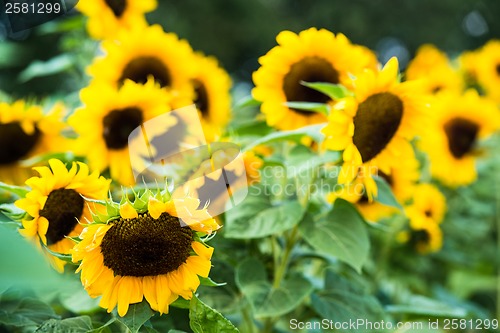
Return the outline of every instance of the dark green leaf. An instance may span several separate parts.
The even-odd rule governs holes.
[[[198,299],[194,294],[190,304],[190,313],[189,311],[190,325],[191,329],[196,333],[224,333],[239,332],[239,330],[227,319],[219,312],[211,308]]]
[[[123,324],[133,333],[137,333],[139,330],[154,314],[149,305],[146,301],[142,301],[141,303],[133,304],[129,307],[127,314],[123,317],[117,316],[117,320]]]
[[[43,323],[35,332],[36,333],[87,333],[88,331],[93,329],[91,318],[87,316],[81,316],[61,320],[51,319]]]
[[[180,297],[178,299],[171,304],[169,305],[171,306],[183,309],[189,309],[190,305],[190,301]]]
[[[306,215],[306,217],[298,227],[307,242],[314,248],[322,253],[334,256],[353,267],[359,272],[368,257],[369,251],[369,239],[367,229],[364,221],[355,208],[345,200],[337,199],[332,209],[327,215],[318,221],[314,221],[310,215]]]
[[[2,295],[0,302],[0,323],[7,326],[22,327],[39,325],[44,322],[50,319],[57,319],[58,317],[50,306],[36,299],[27,297],[22,298],[18,295],[11,297],[9,292],[7,292]]]
[[[252,258],[244,261],[238,266],[237,271],[236,282],[243,293],[249,302],[256,317],[270,317],[281,316],[295,309],[312,292],[313,287],[310,281],[299,275],[293,275],[284,280],[278,288],[274,288],[267,279],[265,268],[261,262]]]

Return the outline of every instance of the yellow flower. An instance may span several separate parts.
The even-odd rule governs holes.
[[[412,80],[419,79],[424,81],[423,88],[427,94],[434,94],[444,92],[451,92],[460,93],[463,88],[463,79],[459,72],[452,67],[446,54],[430,44],[426,44],[419,48],[415,57],[410,63],[406,71],[406,80]]]
[[[350,86],[350,76],[358,74],[365,68],[376,68],[376,58],[372,52],[363,47],[351,44],[349,40],[342,34],[335,35],[327,30],[311,28],[298,34],[288,31],[282,31],[276,38],[279,45],[270,50],[267,54],[259,59],[261,66],[252,76],[256,87],[252,91],[254,98],[262,102],[261,110],[264,114],[269,125],[283,130],[299,128],[306,125],[324,122],[327,117],[318,113],[299,110],[287,107],[284,103],[293,101],[300,102],[326,103],[330,100],[327,96],[301,84],[302,81],[309,82],[325,82]]]
[[[148,120],[170,111],[171,96],[163,90],[158,88],[151,80],[143,85],[138,85],[127,79],[119,90],[102,83],[94,83],[81,91],[81,99],[84,106],[76,110],[74,114],[70,117],[69,122],[79,135],[76,144],[77,151],[87,156],[91,168],[102,171],[109,167],[112,178],[125,185],[132,185],[134,181],[129,154],[128,139],[133,130]],[[163,130],[176,124],[165,124],[157,130]],[[174,117],[170,118],[175,121]]]
[[[205,136],[208,142],[212,142],[221,135],[222,131],[229,121],[231,101],[229,91],[231,87],[231,80],[229,76],[218,64],[216,59],[211,57],[206,57],[198,52],[193,63],[194,71],[191,81],[193,85],[195,93],[194,103],[199,111]]]
[[[476,63],[475,62],[476,67],[477,83],[485,90],[487,95],[498,103],[500,103],[500,91],[498,88],[500,85],[500,40],[491,40],[478,51],[475,57]]]
[[[2,148],[0,152],[0,181],[13,184],[19,184],[23,183],[25,179],[33,175],[30,169],[23,167],[22,161],[43,153],[61,151],[64,139],[60,133],[64,126],[60,119],[63,117],[63,104],[57,104],[45,115],[40,107],[34,105],[28,106],[24,101],[20,100],[11,104],[5,103],[0,103],[0,145]]]
[[[144,28],[138,28],[128,31],[121,32],[117,40],[109,40],[102,43],[104,56],[98,58],[86,69],[92,77],[92,82],[100,82],[118,89],[127,79],[143,85],[151,78],[164,89],[171,93],[177,103],[174,108],[190,104],[194,97],[191,82],[193,71],[194,54],[188,42],[180,39],[173,33],[165,33],[159,25],[155,25]]]
[[[410,247],[411,247],[421,254],[427,254],[439,251],[442,247],[443,241],[443,235],[441,230],[438,224],[432,223],[428,223],[417,228],[402,232],[397,236],[398,240],[402,243],[408,243]]]
[[[423,132],[420,144],[421,149],[428,153],[430,160],[430,169],[433,176],[448,186],[454,186],[466,185],[474,182],[477,176],[475,164],[478,153],[477,143],[487,137],[500,127],[500,113],[494,102],[479,96],[475,90],[469,90],[463,95],[456,95],[452,94],[440,96],[431,106],[433,120],[430,126]]]
[[[396,58],[392,58],[381,71],[377,72],[367,70],[354,81],[354,97],[347,97],[340,100],[336,103],[328,119],[328,124],[321,130],[325,136],[324,145],[326,149],[343,151],[343,165],[338,180],[339,184],[349,183],[362,174],[365,187],[369,199],[376,195],[377,189],[372,179],[372,175],[376,172],[381,171],[390,176],[392,167],[405,160],[412,159],[414,155],[413,149],[409,141],[414,138],[421,129],[425,121],[427,109],[425,101],[422,97],[419,84],[411,81],[401,83],[397,80],[398,72],[398,63]]]
[[[413,194],[413,201],[411,205],[405,208],[406,213],[410,221],[410,228],[417,229],[429,223],[440,224],[444,217],[446,210],[446,200],[443,194],[434,186],[430,184],[419,184],[416,188]]]
[[[153,310],[163,313],[168,313],[170,304],[180,296],[189,300],[200,284],[199,276],[207,278],[211,267],[210,260],[214,249],[206,246],[195,232],[210,233],[219,227],[204,208],[199,209],[199,200],[189,198],[173,199],[167,194],[154,194],[148,190],[137,198],[133,203],[124,200],[121,205],[108,202],[108,214],[95,214],[93,223],[89,224],[80,235],[81,242],[76,245],[72,253],[74,262],[80,262],[77,272],[81,272],[81,282],[91,297],[103,296],[99,304],[110,312],[117,306],[119,316],[124,316],[127,312],[130,304],[138,303],[145,299]]]
[[[79,1],[76,8],[88,17],[87,29],[90,35],[97,39],[115,38],[121,30],[129,30],[136,27],[144,27],[148,24],[143,14],[152,11],[156,8],[157,4],[156,0],[87,0],[83,1]]]
[[[89,173],[89,168],[83,163],[73,163],[69,171],[63,163],[56,159],[50,159],[49,163],[50,167],[37,167],[33,168],[41,175],[37,177],[33,177],[27,180],[26,184],[31,187],[31,191],[27,193],[26,197],[16,201],[15,205],[27,212],[27,216],[22,222],[24,228],[19,230],[22,235],[32,240],[35,244],[40,245],[40,241],[52,251],[60,253],[68,254],[75,242],[65,237],[75,237],[79,235],[83,228],[78,222],[91,217],[89,209],[91,203],[86,202],[86,198],[91,199],[102,200],[106,198],[110,181],[105,179],[96,172]],[[57,271],[63,271],[65,262],[55,257],[50,257]]]

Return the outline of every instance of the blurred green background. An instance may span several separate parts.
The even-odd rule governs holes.
[[[237,82],[250,82],[252,72],[258,68],[258,58],[276,45],[275,36],[282,30],[300,31],[313,26],[343,33],[356,43],[364,45],[376,51],[381,61],[385,61],[392,55],[398,56],[403,68],[421,44],[432,43],[454,56],[465,50],[478,48],[491,38],[500,38],[500,1],[496,0],[370,0],[220,0],[202,1],[196,0],[170,1],[160,0],[158,9],[148,15],[149,23],[160,23],[168,31],[172,31],[189,40],[193,48],[217,57]],[[64,19],[49,23],[32,30],[19,33],[14,39],[0,41],[0,90],[15,97],[71,96],[86,83],[84,69],[98,49],[95,43],[86,37],[81,16],[73,12]],[[35,61],[51,61],[48,66],[33,66]]]

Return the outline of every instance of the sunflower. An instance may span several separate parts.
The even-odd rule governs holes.
[[[229,91],[231,87],[231,80],[229,76],[218,64],[216,59],[196,53],[193,65],[194,71],[191,81],[193,85],[195,93],[195,97],[194,102],[200,114],[205,136],[208,142],[213,142],[216,138],[220,136],[222,130],[229,121],[230,113],[230,105],[231,101]]]
[[[20,184],[33,175],[32,171],[21,164],[23,160],[28,159],[39,154],[59,151],[64,140],[60,133],[64,126],[61,120],[64,108],[62,104],[57,104],[46,114],[44,114],[41,107],[33,105],[27,105],[24,101],[20,100],[11,104],[7,103],[0,103],[0,145],[2,148],[0,152],[0,181],[13,184]]]
[[[500,117],[498,109],[494,102],[478,95],[476,91],[471,89],[460,95],[451,94],[442,96],[431,105],[433,119],[432,126],[428,127],[422,137],[420,144],[421,149],[428,153],[430,160],[430,170],[432,175],[446,185],[455,187],[472,183],[477,177],[475,163],[478,153],[478,142],[493,133],[500,125]]]
[[[99,304],[110,312],[117,306],[119,315],[123,316],[127,313],[129,305],[140,302],[144,299],[148,302],[152,309],[161,313],[168,313],[170,304],[180,296],[189,300],[200,283],[199,276],[208,277],[211,266],[210,260],[214,249],[206,246],[196,232],[208,234],[220,228],[204,207],[199,209],[199,200],[187,197],[180,199],[171,199],[167,192],[154,194],[147,190],[132,203],[123,198],[120,205],[107,201],[107,215],[97,214],[93,216],[93,222],[86,227],[80,235],[81,242],[74,246],[72,253],[74,262],[80,262],[77,272],[81,272],[81,282],[91,297],[102,296]]]
[[[22,221],[23,229],[19,230],[21,234],[39,245],[41,241],[49,250],[59,253],[68,254],[74,243],[69,237],[75,237],[79,235],[83,228],[78,221],[91,217],[89,209],[90,204],[86,199],[92,199],[101,200],[106,198],[110,182],[96,172],[90,173],[88,166],[80,162],[73,163],[69,171],[61,161],[56,159],[50,159],[48,167],[34,167],[41,176],[28,179],[26,183],[31,189],[25,197],[15,202],[16,206],[27,212],[26,216]],[[63,272],[65,262],[49,255],[54,266],[58,271]]]
[[[406,76],[407,80],[411,80],[420,79],[424,81],[424,91],[429,94],[434,94],[442,92],[451,92],[460,93],[463,88],[463,82],[462,77],[459,72],[452,67],[446,54],[430,44],[426,44],[419,48],[415,57],[410,63],[406,71]]]
[[[109,167],[112,178],[122,184],[129,185],[135,183],[129,157],[129,135],[138,127],[148,120],[170,111],[169,105],[171,101],[170,95],[163,90],[158,88],[152,80],[143,85],[138,85],[128,79],[120,89],[116,90],[108,85],[100,83],[94,83],[81,91],[81,99],[84,106],[76,110],[74,114],[69,118],[69,122],[79,135],[75,147],[78,152],[86,155],[91,168],[102,171]],[[175,117],[169,117],[170,123],[166,123],[156,129],[162,131],[174,125]],[[152,140],[153,136],[147,138]]]
[[[157,4],[156,0],[87,0],[83,1],[79,1],[76,7],[78,10],[88,17],[87,29],[90,35],[97,39],[115,38],[120,30],[129,30],[136,27],[145,27],[147,24],[144,14],[148,12],[152,11],[156,8]]]
[[[422,254],[427,254],[439,251],[442,247],[443,241],[443,235],[441,230],[438,224],[432,223],[426,223],[428,224],[421,225],[416,228],[401,232],[397,237],[398,241],[402,243],[407,243],[410,247],[414,249],[418,252]]]
[[[477,81],[480,86],[485,90],[487,95],[498,103],[500,103],[500,91],[498,88],[500,85],[500,40],[491,40],[479,50],[475,58]]]
[[[370,201],[377,190],[372,178],[373,172],[379,170],[388,175],[392,174],[390,169],[402,161],[413,158],[414,154],[413,149],[409,141],[413,138],[422,126],[427,110],[425,102],[420,93],[420,83],[409,81],[401,83],[397,80],[398,72],[398,60],[393,58],[378,72],[367,70],[354,81],[354,95],[338,100],[329,116],[329,122],[321,131],[325,135],[324,148],[332,150],[343,150],[343,164],[338,180],[339,184],[345,184],[350,182],[362,173],[367,194]]]
[[[446,200],[443,194],[433,185],[424,183],[417,186],[413,194],[413,200],[412,204],[405,208],[406,213],[410,221],[410,225],[413,229],[417,229],[421,226],[431,223],[440,224],[443,220],[446,210]]]
[[[171,92],[178,102],[176,108],[190,104],[194,96],[191,81],[193,70],[194,54],[188,42],[180,39],[173,33],[165,33],[158,24],[144,28],[138,28],[120,33],[116,41],[107,40],[102,43],[104,56],[98,58],[88,67],[87,71],[92,77],[93,82],[102,82],[118,89],[127,79],[143,85],[151,78],[163,88]]]
[[[252,92],[254,98],[262,102],[261,110],[264,114],[269,125],[285,130],[298,128],[307,125],[326,121],[325,116],[318,113],[308,112],[287,107],[285,102],[304,102],[327,103],[330,99],[325,95],[303,85],[302,82],[325,82],[350,86],[350,76],[358,74],[365,68],[376,68],[376,58],[372,52],[363,47],[351,44],[349,40],[342,34],[335,35],[327,30],[311,28],[298,34],[288,31],[282,31],[276,38],[279,45],[270,50],[267,54],[259,59],[261,66],[253,75],[255,86]]]

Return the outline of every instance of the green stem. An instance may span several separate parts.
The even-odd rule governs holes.
[[[245,323],[247,331],[245,332],[250,333],[254,333],[256,328],[254,324],[253,318],[251,314],[251,312],[249,308],[249,305],[248,304],[244,306],[241,311],[244,323]]]
[[[297,240],[298,230],[298,226],[296,225],[291,232],[287,240],[283,256],[281,259],[280,265],[276,268],[273,283],[273,288],[279,288],[284,277],[290,260],[290,256],[293,249],[295,245]]]

